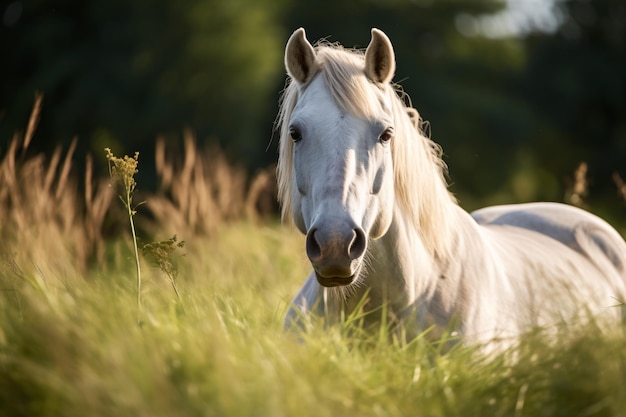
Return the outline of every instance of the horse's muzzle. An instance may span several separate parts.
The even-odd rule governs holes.
[[[361,261],[366,249],[367,243],[366,235],[360,227],[334,228],[312,227],[307,234],[306,243],[306,252],[313,267],[319,284],[326,287],[343,286],[351,284],[359,272]]]

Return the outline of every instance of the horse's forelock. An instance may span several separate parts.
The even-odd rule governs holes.
[[[338,47],[326,47],[318,47],[317,54],[322,74],[326,85],[337,103],[342,109],[355,116],[369,119],[373,119],[382,112],[381,101],[384,89],[389,87],[382,85],[378,88],[372,88],[373,84],[365,75],[365,64],[363,52],[358,50],[351,51]]]
[[[292,80],[288,80],[280,100],[279,112],[276,122],[276,126],[279,130],[279,156],[277,166],[278,199],[281,205],[281,217],[284,222],[290,222],[292,218],[291,212],[292,208],[293,177],[293,143],[289,137],[289,124],[292,112],[295,107],[299,93],[297,83]]]

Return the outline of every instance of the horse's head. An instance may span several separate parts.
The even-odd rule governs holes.
[[[390,84],[395,68],[394,52],[390,41],[383,32],[373,29],[371,41],[364,55],[335,48],[325,47],[316,49],[307,41],[303,28],[293,33],[286,46],[285,65],[291,80],[291,88],[295,88],[293,108],[283,115],[281,145],[281,158],[291,158],[290,171],[282,174],[289,177],[288,193],[289,213],[297,227],[306,235],[306,252],[313,266],[318,282],[324,286],[339,286],[351,284],[360,274],[369,240],[385,235],[391,223],[394,194],[391,143],[394,139],[394,98]]]

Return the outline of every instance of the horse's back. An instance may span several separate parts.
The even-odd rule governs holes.
[[[566,311],[566,297],[575,297],[572,307],[580,309],[584,303],[594,313],[615,304],[616,300],[622,301],[626,295],[626,243],[616,230],[601,218],[576,207],[555,203],[529,203],[488,207],[471,213],[495,248],[498,258],[507,260],[508,278],[516,294],[527,293],[525,299],[529,302],[541,304],[544,311],[548,305],[554,305],[559,313]]]
[[[626,243],[616,230],[605,221],[597,216],[579,208],[559,203],[528,203],[496,206],[484,208],[471,213],[472,217],[482,226],[508,226],[528,230],[539,233],[557,241],[573,249],[582,254],[589,255],[589,250],[585,243],[585,239],[590,240],[608,257],[611,262],[622,274],[626,274]]]
[[[481,225],[508,225],[536,231],[549,235],[558,240],[562,237],[562,233],[584,224],[609,230],[614,235],[619,236],[615,230],[607,222],[595,215],[579,208],[561,203],[539,202],[533,203],[502,205],[488,207],[477,210],[471,213],[472,217]]]

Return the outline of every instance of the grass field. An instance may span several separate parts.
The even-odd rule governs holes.
[[[25,138],[15,137],[0,161],[0,417],[37,416],[273,416],[626,416],[626,338],[623,327],[602,335],[593,325],[566,327],[549,339],[539,332],[522,337],[517,347],[487,357],[475,346],[457,345],[443,352],[449,344],[420,337],[409,343],[391,340],[384,331],[365,335],[354,321],[333,327],[313,326],[305,335],[283,332],[282,321],[291,299],[309,272],[302,235],[254,213],[268,183],[269,173],[257,177],[245,192],[243,174],[213,152],[200,154],[189,136],[183,165],[164,160],[165,150],[157,151],[162,194],[151,195],[139,210],[151,213],[143,228],[162,237],[178,233],[186,246],[175,248],[159,269],[141,255],[141,295],[138,306],[136,257],[131,238],[106,179],[94,179],[89,158],[82,176],[71,170],[72,147],[64,156],[59,148],[50,158],[40,155],[29,157],[26,151],[34,130],[29,126]]]
[[[107,246],[108,271],[93,269],[84,277],[31,265],[18,265],[5,258],[0,268],[0,414],[6,416],[309,416],[626,416],[626,339],[621,332],[601,336],[592,328],[563,331],[556,342],[549,344],[539,335],[529,335],[516,350],[484,358],[472,348],[459,345],[442,355],[438,344],[419,339],[407,345],[372,336],[348,336],[345,328],[313,329],[304,339],[282,332],[281,321],[289,300],[308,271],[301,249],[302,237],[276,224],[258,225],[240,221],[220,229],[215,238],[187,242],[180,252],[178,283],[181,297],[179,301],[161,272],[145,264],[141,326],[137,320],[133,266],[128,243],[120,240]]]

